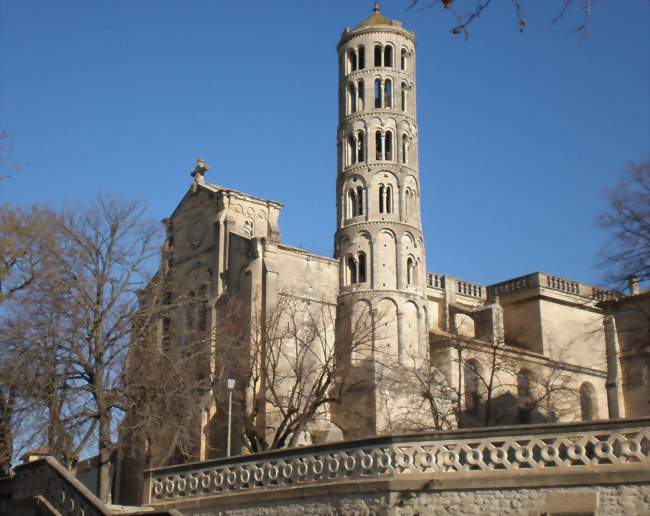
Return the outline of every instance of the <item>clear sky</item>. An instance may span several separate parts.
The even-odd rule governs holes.
[[[29,162],[29,166],[0,183],[0,203],[60,205],[92,198],[99,190],[146,201],[153,219],[168,216],[191,183],[190,173],[199,154],[211,165],[208,180],[285,204],[280,220],[283,241],[331,256],[335,219],[337,92],[336,44],[345,26],[355,26],[372,12],[370,0],[273,1],[177,0],[0,0],[0,128],[11,132],[10,162]],[[381,12],[417,32],[417,64],[422,210],[429,270],[487,284],[538,270],[589,282],[599,282],[602,274],[595,266],[604,237],[593,221],[605,204],[605,190],[613,184],[626,163],[647,158],[650,147],[650,2],[646,0],[602,0],[596,1],[589,35],[585,40],[570,30],[580,21],[576,11],[554,27],[551,20],[563,3],[559,0],[527,0],[528,31],[519,34],[510,2],[494,2],[473,27],[469,41],[449,33],[454,21],[442,8],[406,11],[410,0],[383,0]]]

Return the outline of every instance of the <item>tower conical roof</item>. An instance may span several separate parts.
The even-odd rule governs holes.
[[[372,15],[365,20],[354,29],[376,26],[389,25],[395,25],[394,21],[389,19],[382,15],[380,11],[379,2],[375,2],[375,3]]]

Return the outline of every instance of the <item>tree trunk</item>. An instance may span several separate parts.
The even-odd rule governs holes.
[[[111,450],[110,425],[110,412],[103,410],[99,410],[99,442],[98,471],[98,496],[101,501],[105,503],[109,503],[111,494],[111,473],[110,469],[111,463]]]

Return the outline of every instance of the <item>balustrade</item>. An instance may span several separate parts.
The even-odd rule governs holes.
[[[497,470],[516,472],[527,475],[536,471],[552,469],[558,472],[568,472],[588,468],[593,472],[602,466],[650,463],[650,420],[645,420],[502,428],[373,438],[364,440],[278,451],[196,464],[149,471],[150,501],[153,505],[177,500],[264,489],[368,478],[380,479],[412,474],[435,474],[440,478],[450,475],[488,475]]]

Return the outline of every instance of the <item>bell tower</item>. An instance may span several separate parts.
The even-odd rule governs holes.
[[[339,100],[337,198],[337,230],[335,236],[335,257],[339,259],[339,288],[336,345],[345,370],[341,374],[354,391],[338,410],[337,422],[351,438],[382,433],[383,423],[378,396],[382,375],[391,369],[391,364],[416,365],[427,357],[428,321],[425,293],[425,257],[420,214],[420,185],[418,161],[418,130],[416,114],[415,57],[415,36],[398,23],[383,16],[376,1],[372,15],[355,28],[345,30],[338,45],[339,67]]]

